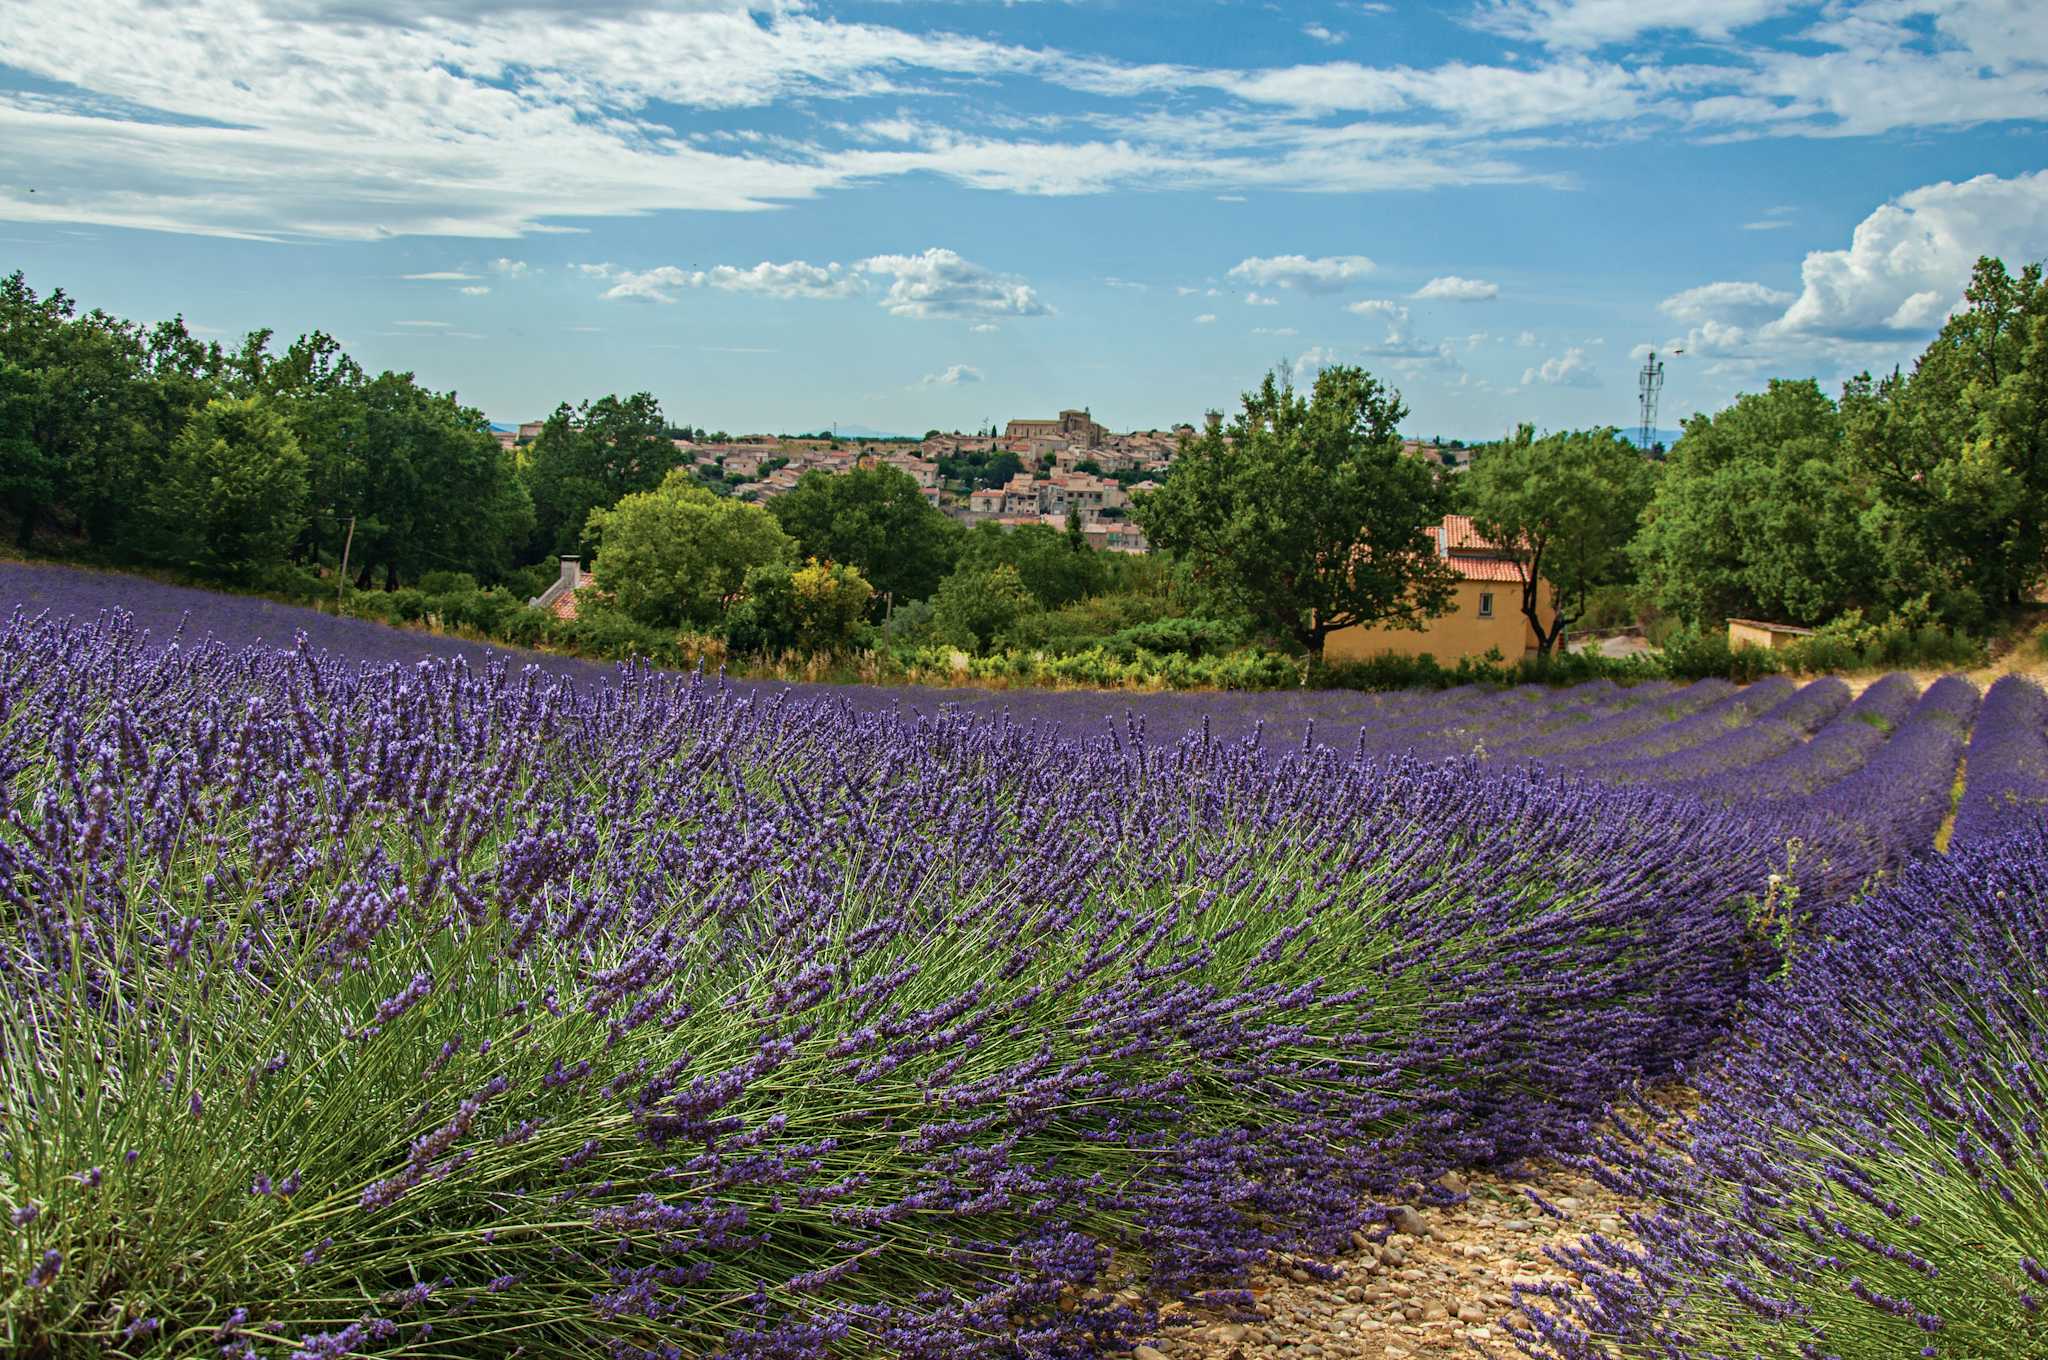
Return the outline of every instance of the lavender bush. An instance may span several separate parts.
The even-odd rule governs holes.
[[[1627,1125],[1605,1144],[1601,1178],[1657,1206],[1632,1218],[1640,1251],[1597,1236],[1559,1257],[1584,1286],[1525,1289],[1515,1339],[1525,1354],[1566,1360],[1638,1356],[1688,1360],[1778,1355],[1873,1360],[1915,1355],[1993,1360],[2048,1354],[2048,1160],[2041,1119],[2048,1106],[2048,838],[2038,820],[2028,830],[1919,859],[1873,896],[1825,915],[1826,939],[1797,959],[1789,980],[1763,995],[1723,1061],[1698,1082],[1705,1103],[1697,1118],[1661,1138]]]
[[[1162,1292],[1231,1286],[1274,1252],[1325,1252],[1448,1167],[1578,1144],[1620,1085],[1665,1074],[1702,1053],[1742,1003],[1752,976],[1739,908],[1778,863],[1737,814],[1478,762],[1370,761],[1201,734],[1154,742],[1136,721],[1078,737],[961,713],[895,714],[627,669],[597,687],[456,661],[367,667],[299,648],[156,647],[118,618],[81,626],[18,619],[0,640],[0,1213],[0,1345],[27,1355],[595,1354],[622,1357],[1079,1356],[1118,1351],[1157,1322],[1129,1282]]]
[[[1993,683],[1984,696],[1983,707],[1966,752],[1966,777],[1958,807],[1950,844],[1988,840],[2039,821],[2048,805],[2048,697],[2035,682],[2010,674]]]

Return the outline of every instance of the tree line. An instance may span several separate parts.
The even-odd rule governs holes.
[[[714,494],[683,461],[676,424],[646,392],[557,405],[533,441],[505,450],[481,413],[403,373],[370,374],[317,330],[278,350],[264,330],[231,349],[195,336],[179,318],[148,327],[77,307],[61,289],[40,297],[18,272],[0,285],[0,501],[19,545],[61,545],[246,586],[340,569],[360,591],[455,579],[520,598],[544,585],[556,553],[592,553],[599,590],[587,606],[634,629],[718,635],[738,651],[945,644],[972,652],[1147,649],[1196,655],[1261,643],[1317,662],[1330,635],[1351,626],[1419,628],[1451,607],[1454,579],[1428,531],[1448,513],[1463,513],[1522,564],[1524,614],[1543,654],[1585,622],[1652,616],[1711,633],[1732,615],[1815,625],[1841,619],[1985,631],[2035,595],[2048,549],[2048,305],[2037,264],[2016,273],[1980,260],[1963,302],[1910,370],[1853,379],[1834,397],[1812,380],[1778,380],[1714,413],[1692,416],[1668,458],[1650,458],[1611,428],[1516,434],[1475,448],[1468,473],[1401,452],[1401,395],[1358,367],[1324,368],[1305,391],[1277,372],[1184,440],[1164,485],[1133,508],[1156,552],[1142,560],[1090,549],[1078,526],[966,527],[932,507],[909,477],[886,466],[807,476],[766,506]],[[1008,477],[1023,464],[1006,452],[961,469],[978,482]]]

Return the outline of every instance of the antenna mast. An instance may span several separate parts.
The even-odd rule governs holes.
[[[1638,441],[1640,449],[1646,452],[1651,449],[1655,433],[1658,404],[1664,382],[1664,364],[1653,349],[1647,356],[1645,364],[1639,375],[1640,424]]]

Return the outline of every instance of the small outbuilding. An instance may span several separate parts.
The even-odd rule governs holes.
[[[1727,640],[1731,651],[1747,647],[1767,650],[1778,650],[1792,645],[1814,635],[1814,629],[1787,624],[1731,618],[1727,622]]]

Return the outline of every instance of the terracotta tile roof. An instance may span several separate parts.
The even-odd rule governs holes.
[[[1500,552],[1497,545],[1479,535],[1470,516],[1454,514],[1444,516],[1441,530],[1448,535],[1448,547],[1453,552],[1464,550],[1482,552]]]
[[[1474,528],[1469,516],[1448,514],[1441,525],[1432,527],[1429,532],[1437,540],[1439,553],[1467,580],[1521,584],[1522,577],[1517,564],[1509,558],[1492,555],[1501,552],[1498,546],[1480,536]]]

